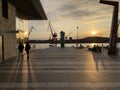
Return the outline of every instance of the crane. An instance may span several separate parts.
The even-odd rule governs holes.
[[[68,34],[68,36],[67,34],[65,38],[67,41],[67,39],[72,33],[72,31],[71,30]]]
[[[46,29],[51,31],[52,38],[51,36],[49,39],[51,44],[52,43],[57,43],[57,34],[54,29],[54,28],[51,23],[49,20],[49,22],[48,29]]]
[[[28,34],[28,38],[34,28],[35,31],[36,29],[32,26]]]

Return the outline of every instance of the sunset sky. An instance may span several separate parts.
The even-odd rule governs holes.
[[[64,31],[66,35],[67,36],[70,32],[72,33],[68,36],[71,37],[76,38],[77,32],[77,26],[79,27],[79,31],[78,29],[79,34],[79,38],[81,38],[91,36],[95,36],[93,35],[100,36],[109,36],[111,27],[111,23],[112,17],[113,7],[109,5],[101,4],[100,5],[99,0],[41,0],[41,2],[48,18],[51,22],[55,30],[58,35],[58,40],[60,36],[60,31]],[[50,31],[48,29],[47,31],[49,21],[47,20],[42,21],[38,20],[36,21],[29,21],[29,27],[33,26],[37,30],[33,30],[30,36],[30,39],[48,39],[50,35]],[[119,1],[120,3],[120,0],[110,0],[113,1]],[[120,9],[119,10],[120,12]],[[119,15],[120,17],[120,14]]]

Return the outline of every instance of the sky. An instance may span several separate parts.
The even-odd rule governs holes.
[[[35,39],[40,40],[49,39],[50,35],[51,35],[50,30],[48,30],[49,21],[50,21],[54,28],[54,29],[58,36],[58,40],[60,37],[60,32],[63,31],[64,31],[66,36],[68,37],[72,37],[74,40],[77,36],[77,27],[79,27],[78,30],[78,37],[81,38],[87,37],[90,36],[99,36],[108,37],[110,36],[111,24],[112,18],[113,6],[99,3],[99,0],[40,0],[44,9],[45,12],[48,18],[48,20],[35,20],[29,21],[29,28],[32,26],[37,29],[33,29],[30,35],[30,39]],[[116,1],[120,2],[120,0],[110,0],[112,1]],[[96,32],[94,35],[92,33],[93,31]],[[120,17],[120,12],[119,14]],[[120,7],[119,10],[120,11]]]

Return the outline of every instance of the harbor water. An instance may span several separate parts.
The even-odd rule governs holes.
[[[38,44],[35,43],[31,44],[31,47],[35,49],[43,49],[50,48],[48,47],[52,44],[46,43],[47,44],[40,43]],[[106,43],[83,43],[85,44],[80,43],[85,47],[90,46],[92,47],[94,45],[99,45],[100,47],[104,46],[102,47],[106,47],[110,44]],[[74,43],[70,44],[65,44],[65,47],[76,47],[76,44]],[[120,43],[118,43],[117,46],[117,48],[120,48]],[[57,47],[60,47],[60,44],[57,44]],[[80,45],[81,44],[77,45],[80,46]]]

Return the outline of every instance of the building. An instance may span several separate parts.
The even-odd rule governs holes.
[[[16,47],[17,43],[16,34],[17,33],[20,31],[24,31],[24,29],[28,29],[27,26],[28,26],[27,24],[27,20],[47,20],[47,18],[42,6],[40,2],[40,0],[22,0],[24,1],[18,0],[0,0],[0,59],[1,57],[0,62],[1,62],[5,60],[16,56]]]

